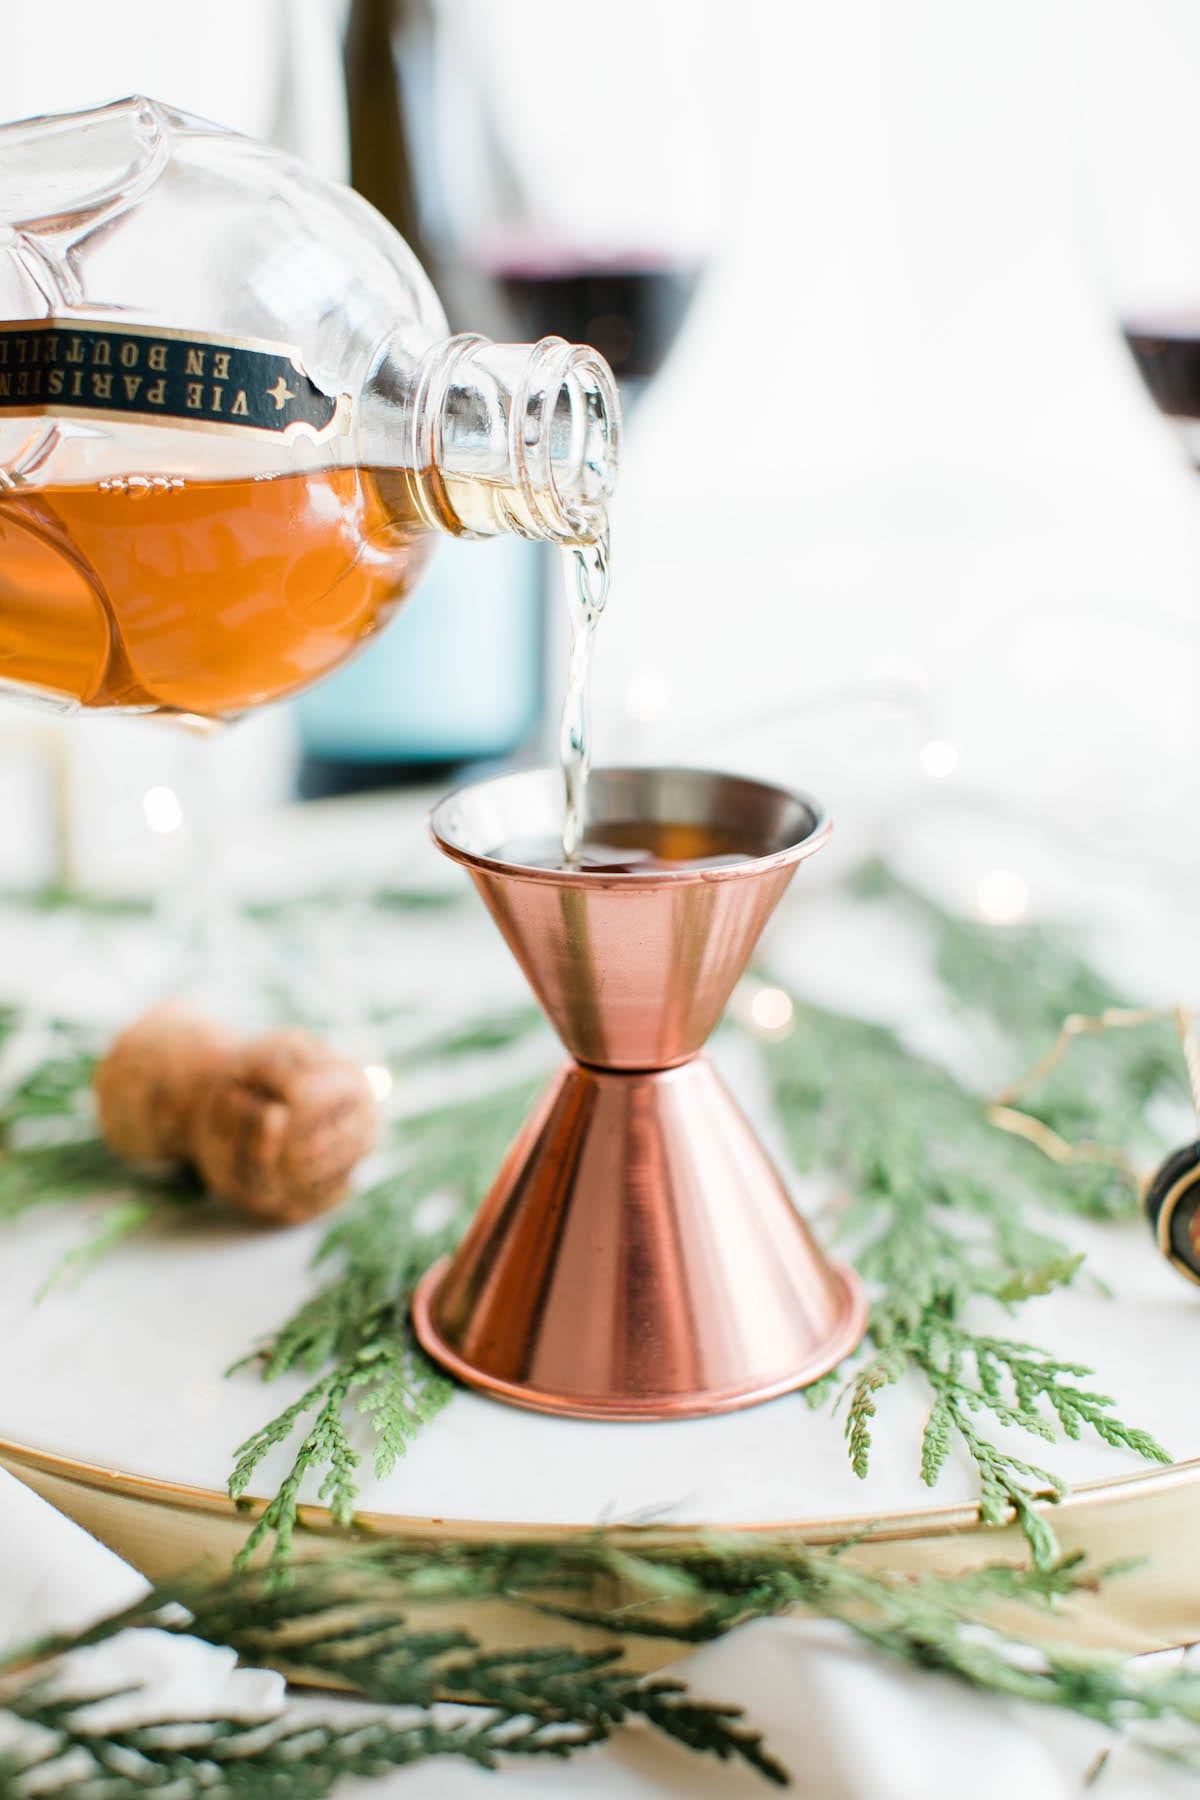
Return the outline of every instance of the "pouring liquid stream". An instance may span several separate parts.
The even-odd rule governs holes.
[[[608,527],[593,541],[565,547],[563,553],[570,627],[567,685],[561,718],[559,743],[566,798],[562,844],[562,863],[567,867],[579,865],[586,826],[586,790],[591,758],[590,715],[590,666],[596,625],[607,601],[610,575]]]

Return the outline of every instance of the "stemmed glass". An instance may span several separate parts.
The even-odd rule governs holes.
[[[723,197],[713,129],[718,110],[711,0],[613,0],[598,20],[540,0],[510,0],[501,8],[471,0],[354,0],[346,49],[355,183],[405,234],[431,272],[454,328],[483,330],[500,341],[535,341],[551,335],[597,347],[616,373],[626,417],[664,361],[683,323],[717,240]],[[480,551],[442,544],[418,602],[361,662],[300,702],[304,794],[396,785],[446,767],[550,748],[566,656],[566,607],[557,590],[560,559],[512,540]]]
[[[496,308],[520,342],[552,333],[599,348],[624,386],[626,402],[658,371],[683,321],[719,234],[721,185],[715,134],[716,92],[711,63],[715,40],[705,0],[613,0],[602,21],[572,17],[551,0],[514,0],[502,10],[476,0],[456,0],[434,7],[434,75],[426,90],[427,140],[437,147],[423,165],[436,179],[436,192],[422,194],[428,236]]]
[[[722,235],[723,179],[717,131],[716,30],[709,0],[613,0],[600,21],[573,15],[550,0],[515,0],[500,10],[482,0],[445,0],[433,6],[431,79],[408,99],[411,118],[425,121],[424,187],[418,184],[425,227],[450,305],[488,320],[495,336],[520,341],[552,335],[597,347],[617,376],[627,423],[679,335]],[[536,565],[550,678],[543,737],[551,740],[570,609],[560,596],[561,560],[541,554]],[[615,552],[618,585],[621,554],[618,498]],[[412,71],[420,62],[401,55],[400,72]]]
[[[1200,52],[1200,19],[1171,0],[1153,0],[1141,14],[1112,9],[1090,33],[1079,96],[1081,110],[1078,202],[1086,257],[1100,281],[1152,400],[1175,426],[1193,464],[1200,464],[1200,222],[1190,124],[1195,75]]]
[[[1141,377],[1143,387],[1191,468],[1200,471],[1200,220],[1190,123],[1195,72],[1200,63],[1200,16],[1170,0],[1152,0],[1148,10],[1112,9],[1089,35],[1081,98],[1077,214],[1083,262]],[[1151,419],[1140,427],[1136,410],[1114,386],[1108,402],[1115,429],[1107,452],[1119,466],[1145,546],[1137,571],[1137,611],[1130,626],[1154,657],[1141,666],[1129,655],[1116,698],[1153,751],[1133,780],[1127,760],[1121,829],[1128,843],[1153,859],[1156,885],[1175,879],[1190,889],[1195,847],[1186,826],[1194,814],[1196,751],[1200,725],[1192,696],[1199,673],[1188,588],[1195,590],[1199,522],[1182,469],[1177,486],[1185,504],[1173,504],[1167,457],[1156,453]]]

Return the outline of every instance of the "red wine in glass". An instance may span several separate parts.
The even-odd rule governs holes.
[[[1177,424],[1194,464],[1200,469],[1200,309],[1150,313],[1128,317],[1121,328],[1148,391],[1163,415]]]
[[[491,259],[487,272],[502,299],[518,341],[535,341],[545,335],[558,335],[570,342],[591,344],[604,355],[621,383],[645,381],[657,374],[683,322],[702,272],[699,264],[673,261],[633,251],[611,261],[588,262],[572,258],[568,252],[535,252]]]

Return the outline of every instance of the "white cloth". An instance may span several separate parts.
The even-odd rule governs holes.
[[[121,1694],[86,1709],[88,1725],[101,1729],[122,1729],[157,1720],[268,1719],[280,1713],[285,1698],[282,1678],[270,1671],[237,1668],[234,1652],[173,1632],[137,1628],[65,1657],[55,1678],[59,1693],[80,1696]],[[0,1468],[0,1656],[51,1633],[78,1631],[137,1602],[149,1587],[142,1576],[12,1476]],[[20,1734],[0,1713],[0,1751],[12,1746]]]
[[[97,1620],[136,1602],[147,1590],[147,1582],[117,1556],[0,1467],[0,1656],[9,1653],[41,1635],[83,1629]]]
[[[1112,1750],[1095,1794],[1102,1800],[1195,1800],[1196,1781],[1141,1750],[1073,1717],[971,1691],[951,1679],[898,1665],[828,1623],[795,1619],[758,1622],[691,1656],[674,1671],[698,1697],[740,1705],[791,1775],[790,1800],[1012,1800],[1084,1800],[1086,1777],[1106,1750]],[[760,1800],[775,1791],[750,1769],[692,1755],[637,1727],[568,1763],[509,1764],[502,1778],[442,1758],[374,1783],[353,1783],[338,1792],[355,1800],[515,1800]]]

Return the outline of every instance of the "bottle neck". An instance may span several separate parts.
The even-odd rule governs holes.
[[[605,538],[606,504],[615,484],[620,442],[620,404],[612,372],[597,351],[550,336],[533,345],[500,344],[468,333],[434,345],[419,364],[408,414],[408,455],[415,501],[428,526],[463,536],[486,537],[506,532],[566,544],[593,543]]]

